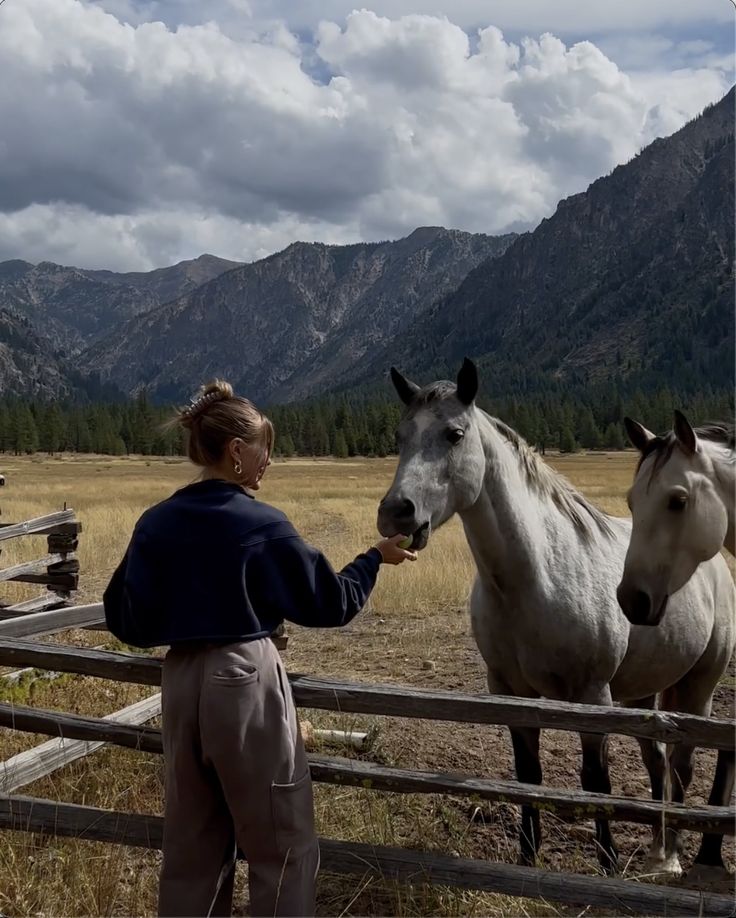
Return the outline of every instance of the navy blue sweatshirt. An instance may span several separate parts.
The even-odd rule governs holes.
[[[125,555],[102,597],[108,630],[124,642],[141,648],[195,641],[226,642],[255,640],[270,635],[285,619],[307,627],[334,627],[346,624],[361,610],[374,586],[382,557],[374,547],[336,574],[324,555],[305,543],[282,512],[253,498],[237,485],[221,480],[205,480],[185,487],[144,513],[137,524]]]

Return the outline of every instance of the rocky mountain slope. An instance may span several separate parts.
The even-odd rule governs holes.
[[[155,398],[170,399],[185,397],[202,381],[220,373],[258,401],[284,401],[307,397],[350,382],[355,363],[395,338],[409,333],[413,325],[428,308],[455,289],[472,269],[488,258],[502,254],[515,236],[494,237],[424,226],[401,241],[340,246],[299,242],[264,260],[232,270],[167,305],[131,319],[120,331],[100,341],[83,355],[84,367],[130,392],[146,387]]]
[[[630,162],[592,184],[586,192],[561,201],[555,214],[530,233],[520,236],[500,259],[489,260],[472,271],[455,293],[437,304],[416,329],[410,346],[398,341],[381,353],[355,379],[371,379],[392,361],[422,373],[451,372],[466,353],[481,358],[494,392],[526,391],[556,383],[578,387],[607,381],[649,388],[661,384],[687,387],[732,386],[734,375],[734,89],[723,100],[669,138],[655,141]]]
[[[19,260],[0,262],[0,305],[29,320],[31,327],[55,349],[70,355],[76,354],[102,335],[112,333],[119,324],[133,316],[187,293],[216,276],[234,267],[238,264],[206,254],[196,259],[149,272],[125,273],[86,270],[45,262],[35,265]]]
[[[46,340],[36,334],[29,321],[0,306],[0,393],[14,395],[18,394],[45,399],[66,394],[73,389],[74,385]]]
[[[70,354],[77,369],[131,394],[145,388],[160,401],[184,399],[204,380],[221,374],[259,402],[284,403],[333,391],[382,386],[392,362],[423,379],[452,375],[466,353],[480,362],[488,393],[503,395],[545,391],[552,386],[592,392],[596,386],[649,390],[667,385],[694,392],[732,387],[734,375],[734,90],[671,137],[655,141],[631,161],[560,204],[532,233],[495,237],[425,226],[399,241],[340,246],[301,242],[256,263],[240,265],[207,256],[154,272],[118,274],[15,261],[0,263],[0,389],[43,393],[76,386],[68,368]]]

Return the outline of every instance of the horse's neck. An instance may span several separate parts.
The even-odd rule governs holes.
[[[514,449],[483,415],[481,419],[481,437],[486,460],[486,472],[483,489],[479,498],[471,508],[460,513],[467,539],[482,581],[489,588],[504,594],[521,585],[531,590],[548,568],[547,562],[549,545],[553,542],[556,551],[564,549],[565,544],[573,538],[570,527],[552,502],[539,494],[530,486],[519,458]]]
[[[718,493],[726,508],[728,516],[728,529],[724,546],[732,555],[736,555],[736,458],[733,452],[718,446],[712,446],[709,450],[715,474],[714,482]]]

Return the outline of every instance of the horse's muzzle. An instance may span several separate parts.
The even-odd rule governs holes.
[[[664,615],[669,597],[668,594],[660,595],[652,597],[649,592],[622,582],[617,589],[617,596],[619,604],[625,616],[630,623],[635,625],[652,626],[658,625]]]
[[[429,521],[417,521],[415,504],[409,499],[386,496],[379,505],[377,523],[378,531],[385,537],[401,534],[412,537],[411,550],[420,550],[425,548],[428,542],[431,527]]]

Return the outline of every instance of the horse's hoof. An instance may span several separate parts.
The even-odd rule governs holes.
[[[675,851],[663,857],[650,857],[646,859],[644,871],[648,875],[655,876],[678,877],[682,876],[682,869],[678,855]]]
[[[736,876],[723,866],[719,866],[694,863],[685,876],[685,882],[687,886],[719,891],[729,891],[733,890]]]

